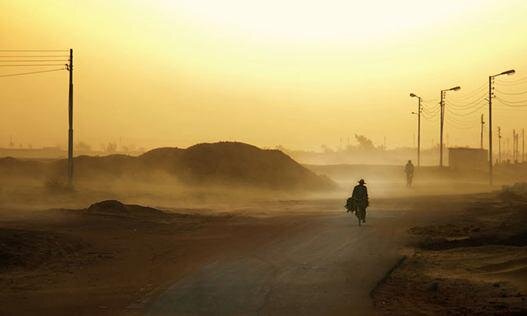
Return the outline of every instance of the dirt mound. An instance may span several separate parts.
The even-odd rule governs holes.
[[[234,142],[222,142],[210,144],[200,144],[187,148],[180,156],[178,170],[179,175],[187,182],[196,183],[237,184],[255,186],[277,189],[332,189],[332,182],[328,179],[316,175],[279,150],[264,150],[251,145]]]
[[[85,211],[90,214],[106,215],[111,216],[125,217],[138,218],[153,218],[166,217],[170,215],[158,209],[143,206],[139,205],[128,204],[124,204],[119,201],[115,200],[106,200],[104,201],[98,202],[91,205]]]
[[[76,181],[89,181],[95,183],[110,183],[114,180],[157,183],[183,184],[193,186],[224,186],[286,191],[313,191],[330,190],[336,188],[336,184],[328,177],[318,175],[301,165],[279,150],[269,150],[238,142],[199,143],[186,149],[174,148],[158,148],[147,152],[137,157],[125,155],[93,156],[80,156],[74,158]],[[54,182],[64,182],[67,160],[62,160],[51,162],[27,161],[10,158],[0,159],[0,175],[12,177],[22,176],[33,179],[50,179]]]
[[[279,150],[266,150],[247,144],[235,142],[220,142],[218,143],[205,143],[192,146],[186,149],[174,148],[157,148],[137,157],[122,155],[115,155],[103,157],[94,157],[82,156],[75,159],[76,177],[80,179],[94,179],[98,177],[115,178],[127,178],[145,181],[157,181],[156,177],[162,175],[171,177],[182,183],[192,185],[228,185],[261,188],[276,190],[327,190],[335,188],[335,183],[326,177],[317,175],[304,167]],[[65,160],[55,165],[57,174],[64,170]]]
[[[88,245],[80,241],[72,239],[60,234],[40,231],[19,230],[0,228],[0,271],[15,268],[34,268],[44,264],[59,260],[70,260],[75,257],[83,249]]]

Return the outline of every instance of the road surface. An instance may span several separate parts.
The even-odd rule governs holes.
[[[366,225],[358,228],[356,219],[340,210],[321,210],[319,214],[285,216],[286,226],[292,234],[276,236],[263,245],[241,253],[229,253],[198,269],[193,273],[178,280],[152,300],[147,309],[147,315],[155,316],[160,315],[364,315],[375,314],[369,294],[390,268],[396,264],[401,257],[401,251],[404,245],[405,231],[409,226],[406,210],[373,209],[369,213]]]

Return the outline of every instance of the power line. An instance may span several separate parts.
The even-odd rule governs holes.
[[[462,119],[465,118],[470,117],[474,118],[473,114],[477,114],[481,113],[481,108],[477,109],[475,109],[475,110],[469,113],[466,113],[461,115],[457,113],[451,112],[447,110],[448,114],[450,114],[449,118],[457,121],[461,123],[463,122],[467,122],[469,121]]]
[[[447,120],[446,123],[449,127],[452,127],[456,129],[467,130],[474,129],[478,127],[479,126],[475,124],[473,125],[463,125],[455,123],[454,124],[451,120]]]
[[[506,105],[502,103],[500,103],[497,107],[496,105],[496,109],[502,110],[513,111],[527,111],[527,109],[522,107],[524,107],[527,106],[527,104],[523,106],[514,106]]]
[[[38,50],[32,49],[34,50],[0,50],[0,52],[68,52],[68,50]]]
[[[467,103],[461,104],[456,103],[449,100],[447,104],[450,107],[459,108],[457,109],[467,108],[471,108],[477,106],[482,102],[486,100],[485,99],[486,95],[482,95],[480,98]]]
[[[64,64],[18,64],[14,65],[10,64],[6,65],[1,65],[0,63],[0,67],[19,67],[23,66],[38,67],[55,66],[64,66]]]
[[[36,58],[45,57],[51,57],[55,58],[60,57],[67,58],[70,56],[64,55],[4,55],[0,55],[0,58],[31,58],[38,57]]]
[[[527,101],[523,101],[526,103],[522,104],[518,104],[506,103],[508,102],[497,98],[497,101],[501,103],[502,105],[513,108],[522,107],[523,107],[527,106]]]
[[[496,99],[501,101],[501,102],[513,104],[523,103],[527,103],[527,100],[512,101],[500,98],[501,97],[496,97]]]
[[[431,105],[427,103],[422,103],[423,107],[424,110],[425,108],[430,110],[434,110],[434,111],[439,109],[440,107],[440,105],[439,104]]]
[[[422,108],[422,112],[426,113],[427,114],[433,114],[439,112],[439,109],[428,109]]]
[[[436,118],[439,114],[439,112],[438,112],[434,114],[428,114],[422,113],[424,118],[427,120],[431,120]]]
[[[61,69],[44,70],[40,71],[26,72],[22,73],[6,74],[0,75],[0,77],[10,77],[26,75],[42,73],[59,71],[64,70],[66,69],[62,68],[59,68]]]
[[[64,61],[65,62],[69,60],[65,59],[33,59],[31,60],[0,60],[0,63],[20,62],[28,63],[29,62],[60,62]]]
[[[526,91],[515,93],[502,91],[498,89],[496,89],[494,90],[500,93],[500,94],[511,95],[520,95],[527,94],[527,91]]]
[[[486,106],[483,104],[479,106],[479,107],[471,109],[470,111],[461,113],[452,111],[448,108],[446,109],[449,114],[460,117],[464,117],[469,116],[479,111]]]
[[[478,94],[486,89],[487,85],[486,83],[482,85],[473,90],[470,91],[463,95],[458,95],[452,96],[452,99],[460,101],[465,100],[471,99],[478,95]]]
[[[516,86],[520,85],[527,84],[527,77],[526,77],[513,81],[505,81],[497,80],[497,83],[501,85],[508,86]]]
[[[423,102],[430,103],[428,102],[435,103],[439,103],[440,100],[438,99],[426,99],[422,100],[422,104]]]
[[[513,83],[523,81],[527,81],[527,77],[520,77],[522,78],[518,78],[514,80],[507,80],[499,78],[497,80],[498,82],[503,83]]]

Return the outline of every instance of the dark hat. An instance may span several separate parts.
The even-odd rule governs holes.
[[[357,182],[360,184],[365,184],[365,183],[364,179],[361,179]]]

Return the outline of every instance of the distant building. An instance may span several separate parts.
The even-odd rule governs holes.
[[[451,169],[458,170],[486,170],[488,167],[488,151],[483,149],[476,148],[460,147],[456,147],[454,148],[449,148],[449,165]]]

